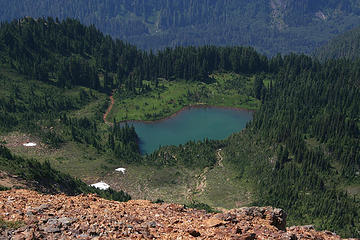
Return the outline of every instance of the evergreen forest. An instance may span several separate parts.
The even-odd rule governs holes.
[[[36,18],[50,16],[63,20],[67,18],[75,18],[87,25],[93,24],[103,32],[112,36],[132,43],[144,49],[161,49],[169,46],[200,45],[210,45],[235,46],[239,45],[252,46],[264,54],[273,55],[280,53],[298,52],[309,53],[330,39],[356,26],[359,21],[360,9],[358,0],[327,1],[323,0],[314,1],[308,0],[297,1],[293,0],[256,0],[252,1],[242,0],[181,0],[138,0],[134,1],[124,0],[78,0],[74,1],[66,0],[11,0],[2,0],[0,4],[0,21],[9,21],[28,16]]]
[[[356,27],[350,31],[340,35],[330,41],[325,45],[317,49],[313,54],[313,55],[323,61],[336,58],[344,58],[352,60],[356,60],[360,57],[359,53],[360,41],[360,28]]]
[[[26,17],[0,24],[0,132],[3,137],[18,132],[37,137],[53,151],[62,151],[72,144],[78,149],[84,149],[97,157],[77,160],[89,165],[97,163],[97,158],[106,157],[100,168],[104,177],[117,163],[139,168],[175,171],[158,180],[171,186],[176,186],[184,174],[194,170],[213,169],[218,163],[218,156],[223,159],[223,164],[234,172],[233,180],[245,182],[252,196],[250,205],[271,205],[288,211],[290,224],[314,224],[316,228],[334,231],[344,237],[360,237],[360,200],[359,196],[360,172],[360,60],[332,59],[322,61],[305,55],[292,54],[269,57],[259,53],[254,48],[237,46],[227,47],[209,45],[166,48],[156,52],[140,50],[135,46],[101,33],[94,25],[86,26],[73,19],[34,18]],[[189,142],[183,145],[162,147],[150,155],[140,155],[138,136],[133,126],[120,124],[116,117],[104,124],[103,117],[109,102],[107,97],[114,91],[121,95],[114,95],[115,101],[124,101],[164,89],[163,82],[210,85],[217,81],[216,74],[236,74],[227,88],[241,88],[247,80],[252,79],[252,84],[248,91],[236,92],[258,101],[254,117],[245,130],[221,141],[206,140],[198,142]],[[33,160],[24,153],[13,153],[7,148],[5,139],[0,148],[0,169],[44,184],[63,183],[70,193],[91,192],[84,183],[57,170],[72,171],[64,168],[65,159],[56,159],[59,163],[47,161],[43,159]],[[108,198],[126,200],[130,198],[128,194],[111,190]],[[31,166],[41,170],[20,173]],[[342,7],[347,10],[345,2]]]

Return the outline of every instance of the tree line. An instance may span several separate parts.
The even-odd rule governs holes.
[[[217,47],[213,46],[195,47],[185,47],[167,48],[156,53],[138,50],[136,47],[103,35],[93,26],[86,27],[76,20],[68,19],[61,21],[50,18],[42,18],[36,19],[24,18],[8,23],[1,23],[0,28],[0,37],[2,45],[1,52],[1,62],[8,64],[21,73],[42,81],[55,84],[60,87],[70,88],[74,86],[83,86],[98,90],[106,90],[111,87],[124,88],[128,91],[146,91],[148,86],[143,84],[144,80],[156,82],[160,77],[170,80],[184,79],[190,81],[209,81],[209,74],[218,71],[230,71],[247,74],[267,71],[268,65],[267,58],[257,53],[252,47]],[[101,84],[99,75],[105,76]]]

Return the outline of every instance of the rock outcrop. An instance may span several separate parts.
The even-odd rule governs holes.
[[[286,239],[290,240],[303,239],[342,239],[332,232],[318,232],[312,226],[294,227],[286,228],[286,214],[283,210],[270,207],[250,207],[230,210],[223,213],[213,213],[209,214],[201,210],[187,209],[182,205],[172,204],[154,204],[149,201],[141,200],[134,200],[123,203],[106,200],[91,194],[75,196],[57,195],[44,195],[30,190],[11,190],[0,192],[0,218],[7,222],[20,221],[20,227],[16,229],[6,228],[0,228],[0,239],[237,239],[241,240],[262,239]]]

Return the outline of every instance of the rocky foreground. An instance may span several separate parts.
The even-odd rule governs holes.
[[[307,239],[342,239],[332,232],[317,232],[311,226],[293,227],[286,228],[286,215],[283,210],[270,207],[256,207],[235,209],[222,213],[216,213],[208,214],[201,210],[185,209],[182,205],[172,204],[154,204],[148,201],[140,200],[135,200],[124,203],[106,200],[93,195],[82,195],[73,197],[62,195],[43,195],[33,191],[25,190],[11,190],[0,192],[0,217],[7,222],[20,221],[20,227],[15,230],[8,227],[0,228],[0,239],[240,239],[244,240],[259,239],[282,239],[286,240]]]

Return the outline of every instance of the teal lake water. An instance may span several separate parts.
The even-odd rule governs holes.
[[[187,109],[172,117],[167,119],[150,123],[128,121],[129,126],[133,124],[140,139],[140,147],[142,154],[149,154],[156,150],[161,146],[170,145],[178,145],[183,144],[191,140],[204,140],[205,138],[217,140],[225,139],[233,133],[238,132],[245,128],[247,123],[252,119],[252,112],[244,110],[239,110],[210,107],[204,108],[193,108]]]

